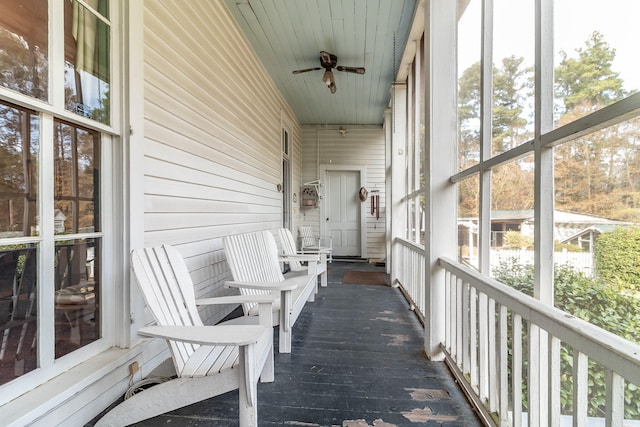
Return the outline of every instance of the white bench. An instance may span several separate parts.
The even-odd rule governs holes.
[[[147,306],[155,318],[157,325],[140,328],[138,334],[145,337],[165,339],[170,348],[177,377],[144,390],[123,401],[99,420],[96,426],[119,426],[128,425],[239,388],[239,425],[258,427],[257,404],[257,386],[258,376],[264,382],[274,381],[273,336],[271,308],[273,298],[269,296],[248,297],[260,306],[260,323],[253,325],[237,325],[225,323],[213,326],[204,326],[195,305],[218,304],[237,304],[246,301],[247,297],[231,297],[211,298],[196,301],[192,281],[183,259],[175,248],[167,245],[133,251],[131,256],[132,270],[141,290]]]
[[[308,272],[308,265],[303,265],[304,261],[309,259],[309,256],[315,255],[317,263],[315,272],[320,277],[321,287],[327,287],[327,258],[328,252],[313,252],[309,251],[304,254],[300,251],[297,250],[295,240],[290,230],[286,228],[279,228],[278,233],[282,248],[282,253],[284,257],[286,257],[290,269],[293,273],[304,272]]]
[[[232,273],[234,280],[226,283],[229,286],[238,288],[243,295],[275,294],[277,299],[273,306],[273,319],[275,324],[279,325],[279,353],[291,353],[292,328],[307,301],[313,301],[317,292],[316,264],[314,256],[309,259],[309,274],[286,277],[283,276],[280,265],[280,260],[287,260],[278,257],[278,249],[273,235],[268,231],[261,231],[227,236],[223,240],[226,257]],[[255,304],[243,303],[242,305],[245,316],[254,316],[256,312]],[[245,318],[238,318],[237,322],[247,323]]]

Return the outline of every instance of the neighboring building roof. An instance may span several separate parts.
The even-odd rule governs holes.
[[[575,228],[568,231],[574,231],[574,234],[567,234],[560,236],[559,234],[558,238],[562,243],[570,241],[588,233],[593,232],[599,234],[606,232],[611,231],[617,227],[624,226],[630,226],[630,223],[621,223],[619,224],[599,224],[590,226],[575,233]],[[559,231],[557,227],[556,226],[556,231]]]
[[[527,210],[495,210],[491,211],[491,221],[512,220],[519,220],[523,221],[533,219],[534,212],[531,208]]]
[[[554,223],[570,223],[593,224],[631,225],[633,223],[618,221],[596,216],[569,212],[560,210],[554,210]],[[497,220],[520,220],[522,221],[533,220],[534,216],[534,212],[532,208],[527,210],[497,210],[491,211],[491,217],[492,221]]]

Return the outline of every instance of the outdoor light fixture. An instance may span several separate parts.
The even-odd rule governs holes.
[[[336,87],[334,77],[332,72],[328,70],[326,71],[325,71],[323,75],[322,80],[328,87],[329,88],[331,93],[335,93],[337,88]]]

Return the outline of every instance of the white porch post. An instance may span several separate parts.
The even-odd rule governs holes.
[[[437,265],[438,258],[445,256],[455,259],[457,244],[457,191],[448,179],[456,172],[456,155],[457,151],[456,124],[457,83],[456,64],[456,17],[457,2],[446,0],[428,0],[425,9],[425,37],[424,50],[426,81],[425,94],[425,119],[426,129],[425,136],[426,194],[427,206],[426,215],[425,258],[426,303],[425,324],[425,351],[430,360],[442,360],[444,355],[440,347],[445,338],[445,271]]]
[[[554,306],[554,267],[553,263],[554,247],[554,182],[553,149],[542,145],[541,136],[553,129],[553,0],[537,0],[536,6],[535,112],[534,145],[535,165],[536,169],[534,186],[534,215],[535,219],[534,236],[534,278],[534,297],[549,305]],[[530,328],[529,399],[529,425],[555,425],[559,420],[559,415],[549,411],[560,399],[560,390],[556,387],[550,389],[548,358],[549,345],[547,332],[533,326]],[[553,356],[559,358],[559,353]]]
[[[395,83],[392,87],[392,107],[386,125],[389,129],[388,134],[391,138],[389,158],[391,163],[390,169],[392,174],[390,193],[391,203],[387,206],[391,206],[390,224],[391,260],[393,264],[391,281],[394,285],[398,276],[402,276],[399,272],[407,267],[402,265],[396,252],[395,238],[406,236],[406,212],[402,198],[407,194],[407,178],[406,173],[407,169],[406,158],[406,122],[407,88],[405,83]]]

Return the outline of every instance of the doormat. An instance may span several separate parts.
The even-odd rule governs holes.
[[[375,285],[388,285],[387,280],[386,274],[383,272],[350,271],[349,271],[344,274],[342,281],[343,284],[352,284]]]

